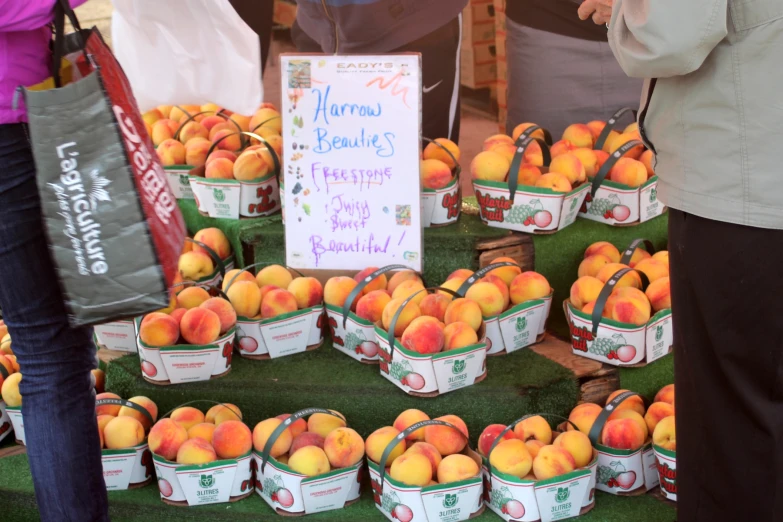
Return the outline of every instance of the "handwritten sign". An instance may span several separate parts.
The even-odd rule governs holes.
[[[284,54],[281,58],[283,80],[284,194],[286,253],[287,264],[292,268],[358,270],[371,266],[402,264],[421,271],[422,255],[422,233],[419,172],[421,113],[421,70],[419,54],[401,54],[377,56],[340,56]]]

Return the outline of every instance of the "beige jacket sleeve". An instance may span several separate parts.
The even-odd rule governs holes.
[[[727,34],[728,10],[728,0],[614,0],[612,19],[609,28],[609,42],[613,52],[624,71],[629,77],[648,78],[662,78],[685,75],[698,69],[713,49]]]

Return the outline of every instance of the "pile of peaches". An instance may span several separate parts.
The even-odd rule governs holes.
[[[242,421],[242,412],[233,404],[218,404],[209,409],[205,415],[201,410],[190,406],[185,406],[175,409],[168,418],[164,418],[155,423],[149,432],[148,443],[151,451],[169,461],[185,465],[207,464],[217,460],[234,459],[248,454],[252,446],[250,429]]]
[[[422,187],[432,189],[440,189],[448,185],[453,180],[453,172],[457,165],[461,153],[459,148],[455,143],[448,139],[444,138],[436,138],[433,143],[429,143],[424,149],[420,163],[420,174]]]
[[[139,411],[131,407],[112,404],[97,405],[95,410],[100,438],[101,448],[112,449],[123,449],[135,447],[144,441],[158,415],[158,409],[156,404],[148,398],[143,396],[129,398],[128,401],[137,404],[146,410],[150,415],[152,420]],[[107,392],[96,395],[96,400],[107,399],[120,399],[119,395]]]
[[[492,445],[507,427],[501,424],[488,425],[479,437],[478,448],[482,456],[489,457],[489,462],[494,470],[522,479],[536,481],[545,480],[569,473],[577,469],[586,467],[593,459],[593,449],[590,441],[586,434],[579,431],[565,431],[555,436],[547,420],[540,416],[532,416],[518,423],[513,429],[506,432],[501,440],[490,453]]]
[[[332,470],[353,466],[361,462],[365,454],[365,442],[355,430],[347,427],[344,416],[334,411],[338,416],[321,413],[313,413],[306,421],[301,418],[295,421],[281,433],[271,446],[270,457],[287,466],[295,472],[310,477],[320,475]],[[262,453],[271,435],[291,414],[285,414],[259,422],[253,430],[253,446],[256,452]],[[290,507],[292,502],[287,505],[283,498],[277,498],[283,507]]]
[[[251,131],[264,138],[281,158],[283,141],[280,135],[282,127],[279,111],[272,104],[264,103],[252,117],[233,113],[214,104],[210,103],[204,105],[160,106],[143,114],[143,118],[160,160],[164,166],[184,165],[195,167],[205,166],[206,178],[231,179],[248,181],[263,177],[274,170],[274,162],[266,146],[251,138],[247,147],[248,140],[237,132]],[[214,151],[206,156],[213,145]]]
[[[493,135],[484,141],[483,150],[471,161],[471,174],[473,179],[508,183],[510,176],[516,176],[517,186],[529,186],[550,189],[555,192],[566,193],[595,175],[613,152],[629,141],[641,139],[636,123],[629,125],[622,133],[612,130],[600,151],[595,149],[596,142],[607,123],[602,121],[593,121],[587,124],[573,124],[566,128],[561,140],[553,144],[550,149],[552,159],[547,172],[543,174],[541,169],[544,165],[543,152],[539,141],[533,141],[527,148],[517,173],[510,172],[511,164],[517,149],[515,142],[522,133],[535,125],[531,123],[522,123],[515,128],[511,137],[504,134]],[[654,175],[652,164],[653,159],[652,152],[639,145],[628,151],[613,167],[608,176],[609,180],[634,188],[640,186]],[[541,129],[530,134],[536,139],[543,140],[545,135]]]
[[[415,431],[399,442],[389,454],[386,463],[391,478],[409,486],[423,487],[460,481],[476,477],[480,472],[478,463],[469,456],[463,453],[468,444],[468,429],[463,420],[455,415],[446,415],[435,419],[454,425],[456,429],[441,425],[429,425]],[[430,420],[428,414],[416,409],[410,409],[401,413],[395,420],[392,426],[383,427],[375,431],[367,438],[366,445],[367,457],[378,465],[386,447],[400,435],[407,428],[421,421]]]
[[[570,293],[570,301],[573,306],[585,313],[592,314],[597,299],[606,282],[619,271],[629,267],[645,274],[650,282],[649,286],[643,291],[642,280],[637,272],[629,272],[618,281],[603,310],[602,317],[623,323],[640,326],[646,324],[654,313],[671,308],[668,251],[660,251],[652,255],[640,248],[636,249],[628,265],[622,264],[619,250],[609,242],[597,242],[588,247],[578,270],[578,279],[573,283]]]
[[[196,243],[186,241],[181,255],[178,262],[178,274],[174,282],[175,284],[185,281],[198,281],[215,273],[216,268],[215,261],[208,251]],[[207,246],[219,256],[221,260],[228,260],[232,253],[230,242],[223,232],[217,228],[207,228],[199,231],[194,235],[193,239]]]

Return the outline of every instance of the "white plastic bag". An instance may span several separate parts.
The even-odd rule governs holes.
[[[240,17],[227,0],[113,0],[115,8],[112,21],[112,37],[114,53],[129,79],[141,110],[147,110],[162,105],[215,103],[232,111],[252,115],[263,101],[263,87],[261,76],[260,42],[257,35]]]

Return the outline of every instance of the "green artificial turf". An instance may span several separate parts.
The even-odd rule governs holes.
[[[620,388],[634,391],[644,396],[647,400],[651,402],[658,391],[664,386],[674,382],[674,356],[670,354],[642,368],[620,368]]]
[[[278,515],[255,493],[246,499],[234,503],[189,507],[168,506],[161,501],[157,488],[152,484],[139,489],[109,493],[110,518],[115,522],[145,522],[194,521],[212,520],[217,522],[243,520],[264,521],[285,520]],[[19,455],[0,459],[0,501],[3,522],[25,522],[39,519],[35,506],[33,488],[26,455]],[[675,510],[672,504],[665,503],[649,495],[634,497],[618,497],[596,492],[596,507],[589,513],[578,518],[579,522],[671,522],[675,520]],[[305,520],[312,521],[360,522],[382,521],[386,519],[373,503],[368,484],[365,485],[360,501],[346,508],[307,516]],[[473,520],[484,522],[501,520],[487,508],[484,513]]]
[[[139,395],[146,396],[156,402],[162,414],[190,400],[204,399],[234,403],[243,411],[245,421],[251,426],[267,418],[309,407],[321,407],[337,410],[345,415],[349,425],[365,437],[377,428],[391,424],[399,413],[410,408],[422,409],[432,417],[455,413],[466,421],[473,443],[487,425],[494,423],[509,423],[527,413],[546,412],[566,416],[577,402],[579,389],[572,372],[528,349],[506,356],[488,358],[488,376],[482,383],[433,398],[410,397],[381,375],[378,366],[362,364],[337,351],[327,339],[318,350],[272,360],[256,361],[234,356],[231,371],[228,375],[210,381],[164,386],[150,384],[141,378],[138,355],[129,355],[113,361],[107,368],[107,390],[126,398]]]

